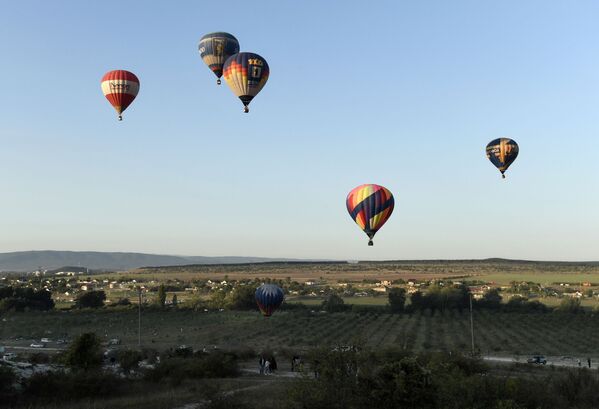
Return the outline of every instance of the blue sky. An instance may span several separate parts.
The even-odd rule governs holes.
[[[566,260],[599,260],[598,122],[599,96],[599,4],[595,1],[379,1],[273,1],[210,2],[54,2],[38,1],[4,2],[0,16],[0,77],[4,79],[0,96],[0,177],[4,194],[0,204],[0,251],[40,249],[136,251],[171,254],[363,259],[474,258],[495,257]],[[271,68],[270,79],[247,113],[226,85],[219,87],[197,53],[197,42],[204,33],[223,30],[236,35],[243,49],[265,56]],[[371,246],[345,210],[345,197],[352,188],[363,183],[380,183],[395,193],[396,209]],[[141,79],[140,93],[120,124],[100,89],[100,77],[111,69],[130,69]],[[518,141],[521,153],[503,182],[483,151],[488,141],[505,135]]]

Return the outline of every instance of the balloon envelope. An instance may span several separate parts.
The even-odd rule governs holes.
[[[262,313],[265,317],[271,316],[279,307],[282,303],[284,298],[284,293],[282,289],[278,286],[273,284],[263,284],[256,290],[255,294],[255,298],[259,308]]]
[[[139,91],[140,83],[136,75],[126,70],[115,70],[109,72],[104,75],[101,81],[101,87],[104,95],[117,112],[119,116],[119,120],[123,118],[121,115],[125,110],[133,101],[136,97]]]
[[[392,194],[389,190],[382,186],[374,184],[364,184],[353,189],[348,195],[346,201],[347,210],[352,218],[367,235],[370,239],[368,244],[373,245],[372,240],[377,231],[383,226],[392,214],[394,207],[394,198]]]
[[[224,32],[217,32],[204,35],[200,40],[198,47],[199,52],[201,57],[204,62],[218,78],[217,83],[220,84],[220,79],[222,75],[225,61],[231,56],[239,52],[240,49],[238,40],[231,34]]]
[[[519,146],[514,140],[507,138],[498,138],[489,143],[486,148],[486,153],[487,157],[500,171],[503,177],[505,172],[518,156],[519,150]]]
[[[249,111],[248,105],[264,86],[268,80],[269,74],[269,67],[265,59],[257,54],[245,52],[241,52],[232,56],[225,62],[223,70],[223,75],[228,85],[234,93],[243,103],[245,112]]]

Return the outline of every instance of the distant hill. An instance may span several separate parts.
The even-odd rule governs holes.
[[[12,271],[19,272],[36,270],[40,268],[52,270],[68,266],[98,270],[125,270],[147,266],[171,266],[195,264],[229,264],[252,263],[279,261],[291,261],[286,259],[279,259],[252,257],[227,257],[179,256],[121,252],[90,252],[68,251],[24,251],[20,252],[0,253],[0,271]]]

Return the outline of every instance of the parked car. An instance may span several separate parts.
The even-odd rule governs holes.
[[[29,347],[34,348],[45,348],[45,344],[37,343],[33,343],[29,345],[31,346]]]
[[[546,358],[544,356],[540,355],[535,355],[530,358],[527,359],[527,363],[536,364],[541,364],[545,365],[547,362]]]
[[[121,340],[117,338],[113,338],[108,341],[108,345],[119,345],[121,344]]]
[[[41,342],[44,343],[48,343],[52,342],[52,340],[48,338],[41,338]]]
[[[16,354],[15,353],[7,352],[9,353],[5,353],[2,358],[5,361],[10,361],[15,358],[16,358]]]

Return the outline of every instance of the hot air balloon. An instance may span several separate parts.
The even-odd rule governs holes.
[[[137,95],[139,90],[140,84],[139,80],[136,75],[128,71],[122,70],[115,70],[109,72],[104,75],[101,81],[101,85],[104,95],[117,112],[119,120],[122,120],[122,113],[133,101]]]
[[[257,54],[245,52],[241,52],[232,56],[225,62],[223,70],[223,75],[227,83],[236,96],[238,96],[244,105],[244,112],[248,113],[249,109],[248,105],[264,86],[268,79],[269,75],[269,67],[265,59]]]
[[[364,184],[353,189],[348,195],[346,201],[347,210],[352,218],[369,237],[368,246],[373,246],[373,238],[378,230],[383,226],[392,214],[394,207],[394,199],[392,194],[389,190],[382,186],[374,184]]]
[[[504,173],[515,160],[517,158],[519,151],[519,146],[514,140],[507,138],[498,138],[489,143],[486,148],[486,154],[488,159],[498,168],[502,175],[502,178],[505,178]]]
[[[279,307],[282,303],[284,298],[284,293],[282,289],[278,286],[274,284],[264,284],[257,288],[255,294],[255,298],[258,306],[262,314],[266,317],[270,317]]]
[[[217,32],[204,35],[200,40],[198,47],[199,52],[204,62],[213,72],[217,77],[217,85],[222,84],[220,79],[223,73],[223,66],[226,60],[231,56],[239,52],[240,49],[238,40],[231,34],[223,32]]]

